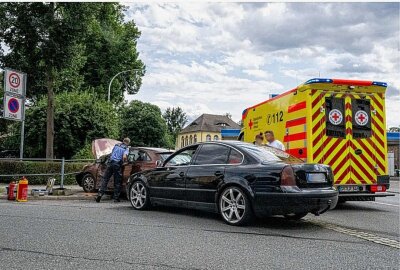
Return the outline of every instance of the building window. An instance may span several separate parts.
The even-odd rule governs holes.
[[[188,136],[186,136],[185,140],[185,144],[186,146],[189,145],[188,138]]]
[[[214,135],[214,141],[218,141],[219,139],[218,135]]]
[[[190,135],[189,142],[191,144],[193,144],[193,139],[192,135]]]
[[[182,136],[181,139],[181,148],[185,146],[184,143],[184,136]]]
[[[211,141],[211,136],[212,135],[208,134],[206,136],[206,141]]]
[[[194,143],[197,143],[197,135],[195,134],[193,138],[194,139]]]

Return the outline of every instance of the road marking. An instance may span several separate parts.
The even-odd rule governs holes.
[[[347,228],[326,222],[322,221],[317,221],[309,219],[304,219],[309,222],[322,227],[328,229],[341,233],[373,242],[379,244],[395,248],[400,249],[400,242],[396,240],[378,236],[373,234]]]
[[[374,203],[384,205],[392,206],[399,207],[400,205],[392,204],[377,202],[371,202]]]

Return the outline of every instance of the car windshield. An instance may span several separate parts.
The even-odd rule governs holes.
[[[161,153],[160,156],[161,161],[165,161],[172,153]]]
[[[267,162],[280,161],[297,163],[299,162],[303,162],[302,160],[295,157],[281,150],[268,146],[259,146],[248,144],[242,146],[243,148],[253,155],[258,158],[263,162]]]

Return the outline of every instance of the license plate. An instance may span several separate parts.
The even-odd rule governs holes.
[[[326,181],[326,177],[324,173],[307,173],[306,176],[307,182],[310,183],[325,183]]]
[[[356,192],[360,191],[360,187],[358,186],[339,186],[339,188],[338,188],[340,192]]]

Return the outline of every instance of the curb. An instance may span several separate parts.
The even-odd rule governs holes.
[[[62,195],[58,196],[51,195],[43,196],[28,196],[28,201],[33,200],[31,201],[48,200],[94,200],[96,193],[89,193],[91,194],[74,195],[76,194],[65,196]],[[1,195],[0,198],[0,200],[7,200],[7,195]]]

